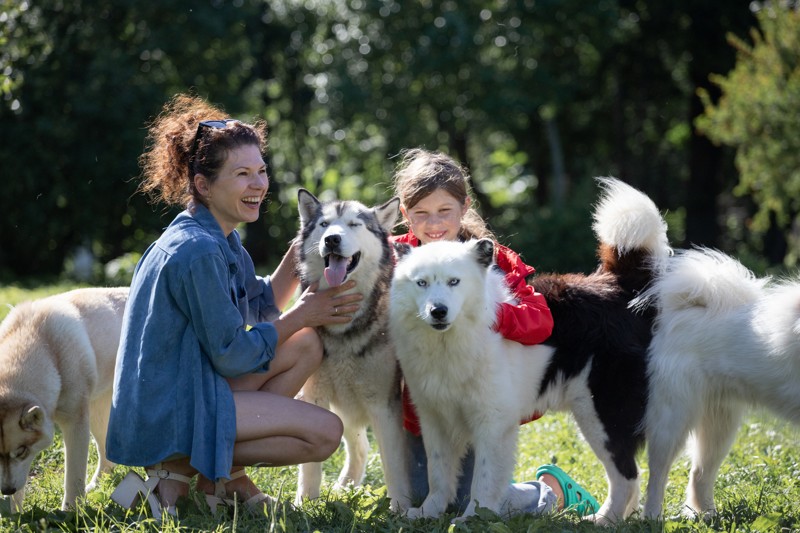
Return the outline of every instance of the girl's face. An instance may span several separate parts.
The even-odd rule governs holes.
[[[254,222],[258,219],[261,205],[269,188],[269,182],[264,161],[258,147],[254,145],[245,145],[231,150],[215,181],[211,183],[201,174],[195,175],[195,183],[198,191],[206,198],[209,209],[227,237],[240,223]]]
[[[425,197],[412,207],[407,209],[402,205],[401,210],[413,234],[417,236],[423,245],[433,241],[446,240],[456,240],[460,231],[461,219],[468,209],[469,205],[469,199],[463,204],[443,189],[438,189]]]

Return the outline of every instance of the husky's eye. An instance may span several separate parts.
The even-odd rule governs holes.
[[[326,221],[321,221],[320,223],[320,227],[328,227],[329,223]]]
[[[28,448],[24,446],[21,446],[10,455],[14,459],[24,459],[28,454]]]
[[[420,279],[416,281],[417,286],[424,288],[427,287],[428,284],[426,280],[422,279]]]
[[[448,285],[452,287],[455,286],[456,286],[460,283],[460,279],[456,278],[450,278],[452,279],[448,280]]]
[[[360,227],[361,225],[360,223],[356,222],[352,222],[348,223],[348,226],[352,228]]]

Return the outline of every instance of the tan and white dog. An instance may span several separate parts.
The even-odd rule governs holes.
[[[86,490],[94,488],[99,475],[114,466],[105,457],[105,440],[110,404],[116,355],[128,288],[84,288],[20,304],[13,309],[0,325],[0,490],[4,496],[12,496],[13,509],[20,512],[32,460],[53,442],[55,423],[61,429],[65,448],[65,471],[63,509],[73,506],[78,498],[84,495],[90,434],[94,436],[99,457],[98,466]]]

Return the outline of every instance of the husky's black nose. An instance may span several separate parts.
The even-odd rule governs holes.
[[[341,236],[336,234],[332,235],[325,236],[324,240],[326,247],[333,250],[337,249],[341,243]]]
[[[9,486],[3,486],[0,490],[4,496],[10,496],[16,493],[17,489],[13,487]]]
[[[431,314],[434,319],[438,320],[442,320],[447,317],[448,309],[446,305],[440,304],[435,304],[431,309]]]

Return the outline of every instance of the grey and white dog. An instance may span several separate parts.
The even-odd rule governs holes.
[[[340,285],[350,278],[358,282],[354,289],[365,296],[350,323],[317,328],[324,346],[324,362],[300,392],[306,401],[333,410],[343,420],[346,460],[335,487],[357,486],[363,482],[369,448],[367,426],[371,427],[378,444],[388,496],[393,510],[404,511],[410,505],[410,483],[408,478],[406,437],[403,432],[399,365],[387,333],[389,288],[394,271],[394,259],[388,236],[399,215],[399,199],[395,198],[377,207],[369,208],[357,201],[339,201],[321,202],[307,190],[299,189],[298,198],[300,220],[298,272],[303,289],[318,281],[321,289]],[[319,497],[322,472],[321,463],[301,464],[296,501]]]

